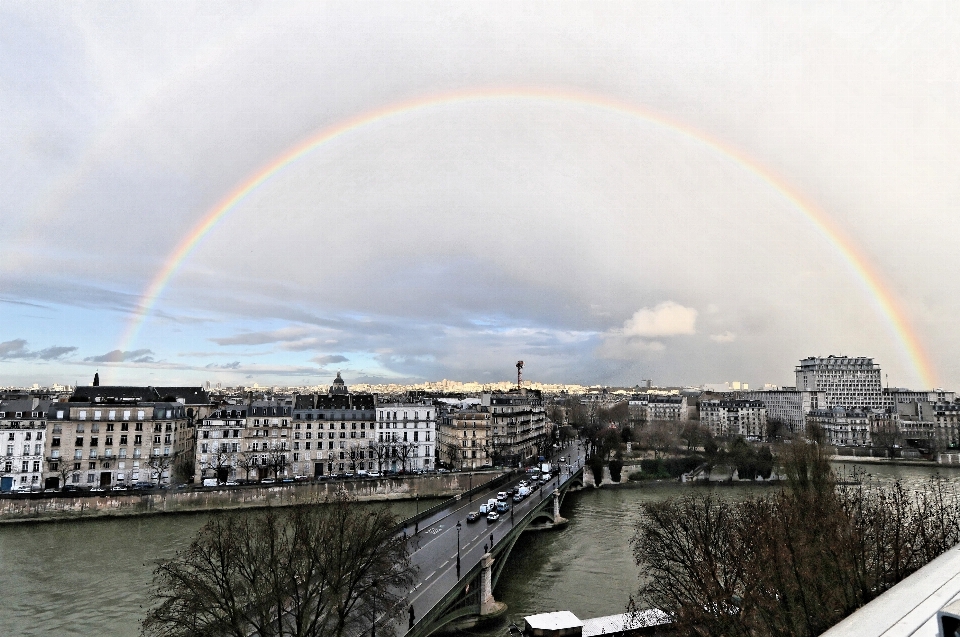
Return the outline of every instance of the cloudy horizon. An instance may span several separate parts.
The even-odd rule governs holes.
[[[730,381],[792,385],[794,365],[808,355],[872,356],[894,386],[960,388],[960,335],[952,327],[960,302],[948,284],[960,261],[952,244],[960,179],[960,7],[950,3],[662,2],[571,3],[132,2],[12,3],[0,6],[0,118],[3,197],[0,201],[0,386],[88,382],[97,369],[104,384],[325,384],[338,369],[353,382],[479,381],[507,379],[521,358],[526,378],[547,383],[692,385]],[[208,232],[197,231],[231,196],[273,167],[268,178],[233,203]],[[297,149],[322,138],[288,162]]]

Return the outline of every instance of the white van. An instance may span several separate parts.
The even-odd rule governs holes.
[[[518,494],[525,498],[525,497],[529,496],[530,492],[530,488],[526,486],[521,486],[518,490]]]
[[[490,511],[491,510],[495,510],[495,506],[491,507],[487,504],[481,504],[479,508],[479,512],[481,516],[486,516]]]
[[[218,486],[218,480],[215,478],[204,478],[203,481],[203,485],[201,486],[208,487],[214,487]]]

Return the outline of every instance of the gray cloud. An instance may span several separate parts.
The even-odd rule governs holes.
[[[54,346],[39,350],[28,350],[26,339],[15,339],[10,341],[0,342],[0,359],[5,360],[12,360],[16,359],[27,360],[41,360],[48,361],[57,360],[77,350],[77,347],[67,346]]]
[[[83,358],[85,362],[96,363],[121,363],[125,362],[132,363],[153,363],[155,361],[152,355],[154,352],[149,349],[140,349],[129,351],[123,351],[116,349],[102,355]]]
[[[323,365],[333,364],[343,362],[347,362],[349,359],[341,355],[324,355],[320,356],[316,356],[310,359],[313,362]]]
[[[214,364],[212,363],[205,366],[208,369],[238,370],[241,366],[241,361],[234,361],[234,362],[223,364]]]

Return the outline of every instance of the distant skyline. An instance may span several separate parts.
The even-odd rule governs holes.
[[[0,386],[85,382],[98,370],[104,384],[320,384],[339,369],[359,383],[416,383],[439,378],[506,378],[518,358],[540,382],[632,386],[650,378],[661,386],[726,382],[792,385],[794,364],[808,355],[871,356],[898,387],[960,386],[960,300],[950,287],[960,259],[953,245],[960,180],[960,6],[782,2],[469,3],[229,2],[50,4],[12,1],[0,5],[0,130],[5,131],[0,153]]]

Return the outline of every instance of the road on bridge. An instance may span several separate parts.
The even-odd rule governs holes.
[[[497,522],[489,522],[483,518],[473,523],[466,523],[467,512],[475,511],[490,498],[496,498],[497,491],[506,491],[528,477],[522,475],[489,491],[475,494],[471,500],[466,499],[441,512],[425,526],[421,525],[417,534],[410,537],[411,562],[419,568],[419,578],[406,597],[407,611],[413,607],[415,622],[442,599],[460,580],[456,567],[458,544],[461,564],[461,573],[465,574],[479,562],[487,550],[492,549],[491,540],[495,543],[508,533],[513,523],[513,515],[520,520],[531,509],[550,497],[556,488],[559,474],[561,482],[582,465],[583,455],[580,443],[572,443],[557,453],[555,457],[567,457],[567,463],[555,463],[552,479],[518,503],[509,500],[511,511],[503,513]],[[406,611],[396,623],[397,634],[402,635],[408,631],[409,616]],[[458,542],[457,522],[461,523]]]

